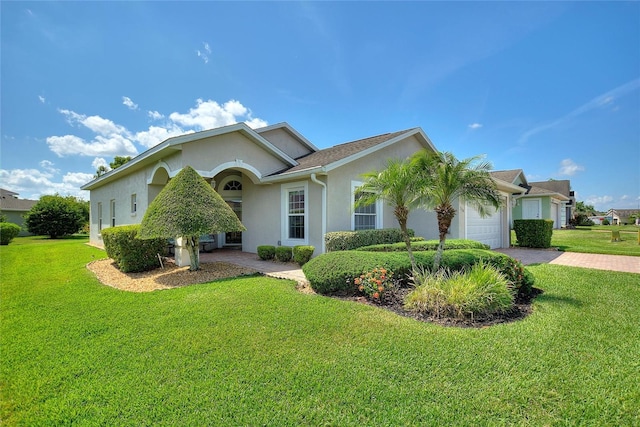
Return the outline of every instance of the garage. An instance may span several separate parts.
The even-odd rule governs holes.
[[[467,204],[466,213],[466,238],[478,241],[488,245],[493,249],[502,247],[502,208],[495,212],[490,216],[482,218],[476,209]],[[492,212],[494,208],[489,208]]]

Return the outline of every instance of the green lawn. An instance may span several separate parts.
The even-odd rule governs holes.
[[[553,230],[551,245],[558,248],[563,251],[585,253],[592,253],[640,256],[640,245],[638,241],[638,227],[634,226],[595,226],[593,227],[579,227],[575,229],[565,229]],[[611,230],[619,230],[622,241],[616,242],[611,241]],[[511,231],[512,244],[516,244],[517,239],[514,231]]]
[[[545,265],[530,267],[544,293],[535,302],[534,313],[523,321],[480,329],[448,328],[416,321],[361,304],[296,292],[293,282],[261,277],[243,278],[143,294],[129,293],[102,286],[84,266],[105,253],[84,244],[86,239],[54,241],[20,238],[0,249],[0,349],[1,418],[3,425],[412,425],[640,425],[640,368],[639,275]]]

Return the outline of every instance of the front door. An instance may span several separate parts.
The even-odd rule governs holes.
[[[225,234],[224,245],[230,245],[237,246],[242,244],[242,232],[227,232]],[[232,209],[237,216],[240,221],[242,221],[242,205],[241,201],[227,201],[227,203]]]

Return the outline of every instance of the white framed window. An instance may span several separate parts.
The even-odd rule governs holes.
[[[111,227],[114,227],[116,223],[116,212],[115,214],[116,204],[115,199],[112,199],[110,202],[110,213],[111,223]]]
[[[362,195],[356,194],[356,189],[363,183],[355,181],[352,181],[351,190],[352,209],[353,213],[351,220],[351,229],[355,231],[359,230],[376,229],[381,229],[383,224],[382,220],[383,204],[381,200],[379,200],[369,205],[356,208],[355,204],[357,200]]]
[[[281,241],[282,245],[291,246],[304,244],[308,244],[308,182],[296,182],[298,183],[283,184],[281,192],[282,210]]]
[[[99,202],[97,204],[97,213],[98,225],[98,229],[99,231],[102,230],[103,224],[103,209],[102,204],[103,203]]]
[[[131,197],[131,213],[134,214],[137,212],[137,196],[136,194],[132,194]]]

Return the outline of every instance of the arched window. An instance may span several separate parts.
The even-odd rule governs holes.
[[[223,191],[241,191],[242,189],[242,183],[236,180],[233,180],[226,183],[223,188]]]

